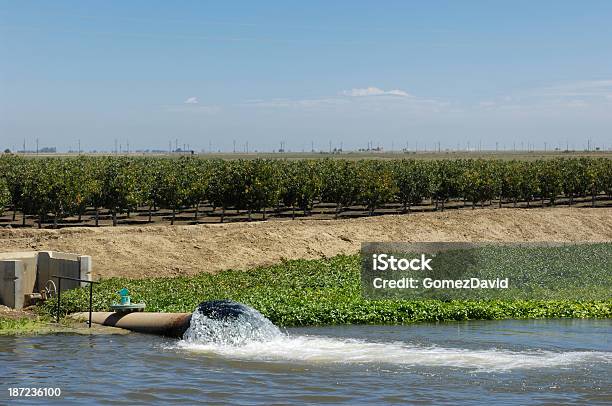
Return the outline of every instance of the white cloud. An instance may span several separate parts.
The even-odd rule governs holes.
[[[184,102],[184,104],[198,104],[199,102],[198,98],[194,96],[187,98]]]
[[[411,95],[405,91],[397,89],[390,90],[386,91],[377,87],[368,87],[366,88],[354,88],[350,90],[345,90],[341,92],[342,95],[352,97],[382,96],[390,96],[407,97],[411,97]]]

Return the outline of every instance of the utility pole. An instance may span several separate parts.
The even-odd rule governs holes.
[[[81,152],[81,143],[79,138],[78,140],[78,153],[80,156]]]
[[[36,153],[37,157],[39,153],[39,140],[40,139],[36,138]]]

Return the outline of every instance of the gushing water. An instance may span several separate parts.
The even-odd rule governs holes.
[[[191,319],[190,326],[184,334],[184,343],[234,347],[256,342],[268,342],[283,336],[282,332],[269,320],[256,310],[248,306],[229,301],[215,301],[202,303],[194,312]]]
[[[214,354],[227,358],[246,360],[299,362],[303,363],[388,364],[408,366],[450,367],[470,369],[480,371],[501,371],[505,370],[562,367],[589,362],[612,363],[612,352],[574,351],[559,352],[538,350],[524,351],[513,351],[495,348],[485,349],[446,348],[433,345],[420,345],[407,342],[374,342],[360,339],[337,338],[322,336],[287,335],[282,332],[259,312],[245,305],[227,301],[211,302],[213,306],[199,307],[193,314],[190,325],[178,347],[185,350]]]

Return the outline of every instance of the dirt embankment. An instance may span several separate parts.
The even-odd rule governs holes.
[[[245,269],[279,262],[283,259],[317,258],[345,253],[357,253],[362,241],[612,241],[612,209],[584,209],[558,208],[554,209],[494,209],[466,210],[341,220],[305,220],[181,226],[136,226],[50,230],[22,229],[0,229],[0,252],[23,250],[54,250],[92,255],[94,263],[94,271],[97,277],[123,276],[137,278],[196,274],[202,272],[214,272],[226,269]]]

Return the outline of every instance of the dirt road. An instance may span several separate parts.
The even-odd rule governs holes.
[[[553,209],[498,209],[458,210],[397,216],[392,215],[346,220],[305,220],[181,226],[136,226],[93,228],[71,228],[55,230],[18,229],[0,228],[0,252],[23,250],[54,250],[92,255],[94,264],[94,272],[97,277],[123,276],[137,278],[196,274],[202,272],[214,272],[226,269],[245,269],[279,262],[283,259],[316,258],[344,253],[357,253],[362,241],[612,241],[612,209],[591,209],[557,208]]]

